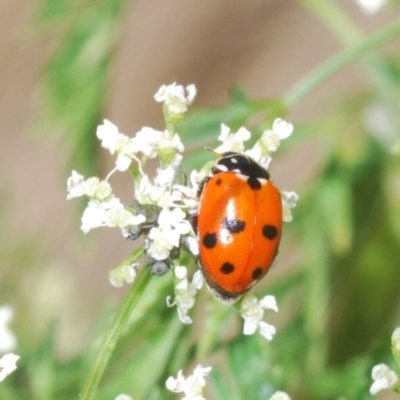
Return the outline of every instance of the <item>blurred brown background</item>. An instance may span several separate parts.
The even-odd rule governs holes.
[[[22,276],[12,291],[25,301],[25,305],[36,318],[32,326],[32,334],[44,330],[50,318],[61,318],[59,350],[66,355],[80,347],[104,301],[108,295],[119,297],[122,291],[111,287],[107,280],[107,270],[118,263],[132,248],[133,244],[123,241],[117,231],[101,229],[84,238],[80,230],[79,212],[76,203],[66,201],[66,179],[69,174],[65,167],[66,149],[55,133],[54,139],[42,138],[32,132],[31,123],[41,112],[35,100],[37,86],[55,43],[49,35],[41,34],[34,22],[35,4],[19,0],[3,0],[0,5],[0,178],[1,222],[6,233],[6,248],[23,252],[24,246],[34,245],[37,259],[45,260],[40,268],[31,269],[27,266],[32,260],[19,257],[12,268]],[[115,55],[106,98],[107,108],[103,117],[112,120],[124,133],[132,135],[144,125],[161,128],[163,124],[160,105],[154,102],[153,96],[160,85],[175,82],[183,84],[195,83],[198,89],[195,107],[221,106],[227,102],[229,88],[236,83],[251,97],[269,97],[280,96],[305,74],[340,50],[340,46],[319,22],[295,1],[285,0],[194,0],[143,1],[137,0],[126,4],[118,46]],[[328,106],[336,93],[361,86],[357,67],[351,67],[334,78],[306,99],[288,118],[293,122],[307,120]],[[295,159],[275,164],[275,175],[285,190],[295,188],[309,172],[307,155],[302,154]],[[383,12],[371,17],[363,15],[351,0],[340,1],[367,33],[381,26],[388,16]],[[129,198],[131,189],[121,176],[111,182],[122,197]],[[286,173],[285,162],[295,163],[298,177]],[[104,175],[113,161],[104,153]],[[0,280],[1,291],[9,282]],[[21,307],[16,307],[16,312],[21,313]]]

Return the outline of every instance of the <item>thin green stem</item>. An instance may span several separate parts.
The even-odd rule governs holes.
[[[362,31],[353,21],[338,3],[334,0],[296,0],[314,14],[344,46],[349,47],[357,44],[363,40],[364,36]]]
[[[400,19],[395,22],[387,26],[372,34],[359,44],[352,47],[335,56],[305,76],[293,86],[283,97],[282,102],[286,109],[291,109],[305,97],[327,80],[348,65],[367,54],[390,39],[400,34]]]
[[[150,268],[143,266],[123,301],[121,306],[113,320],[107,331],[95,360],[85,382],[80,396],[80,400],[91,400],[93,397],[110,358],[114,350],[118,340],[128,321],[132,311],[138,302],[151,278]],[[137,259],[144,249],[140,248],[124,261]]]

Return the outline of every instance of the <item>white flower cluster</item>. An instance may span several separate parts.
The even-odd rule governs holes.
[[[373,383],[370,388],[370,394],[375,395],[383,390],[390,389],[398,389],[400,386],[400,379],[397,373],[391,369],[385,364],[381,363],[373,367],[371,375],[374,382]],[[392,352],[398,364],[400,365],[400,326],[394,330],[391,338],[392,346]]]
[[[150,230],[148,237],[149,239],[147,250],[148,254],[155,260],[163,260],[167,259],[172,249],[179,246],[180,239],[182,235],[187,235],[192,229],[190,224],[187,219],[186,214],[179,208],[174,208],[171,210],[167,208],[163,208],[158,217],[158,225]]]
[[[399,382],[399,378],[395,371],[391,370],[388,366],[382,363],[377,365],[373,367],[371,375],[374,382],[373,383],[370,388],[370,394],[375,395],[381,391],[387,389],[393,389],[397,387]]]
[[[139,155],[143,163],[147,160],[159,156],[161,160],[172,160],[177,152],[182,152],[184,148],[177,133],[172,134],[167,131],[159,131],[149,127],[144,127],[137,133],[135,137],[131,138],[119,132],[118,128],[114,124],[107,120],[105,120],[103,125],[100,125],[97,129],[97,136],[101,141],[101,146],[109,150],[111,154],[117,154],[116,166],[116,170],[122,171],[126,171],[134,160],[139,161]]]
[[[355,1],[364,13],[369,15],[373,14],[377,12],[386,4],[387,0],[355,0]]]
[[[241,301],[239,311],[243,319],[244,319],[243,334],[248,335],[253,335],[258,329],[262,336],[268,340],[272,340],[276,332],[276,330],[274,326],[262,321],[264,310],[271,309],[278,313],[278,307],[274,296],[268,295],[259,300],[250,293],[245,295]]]
[[[81,221],[82,222],[81,229],[85,234],[92,229],[102,226],[125,228],[133,225],[137,225],[145,221],[144,215],[134,215],[124,207],[118,198],[113,195],[111,186],[107,181],[103,181],[96,177],[91,177],[85,181],[84,177],[75,171],[72,171],[72,175],[67,181],[67,187],[68,191],[67,200],[85,195],[89,198],[88,204],[83,214]]]
[[[261,137],[255,144],[252,149],[248,150],[246,153],[266,169],[267,169],[271,160],[270,154],[276,152],[280,144],[280,141],[287,138],[292,134],[293,130],[293,126],[292,124],[281,119],[277,118],[274,122],[272,128],[264,131]]]
[[[154,227],[149,227],[146,243],[148,255],[155,261],[167,260],[172,249],[179,247],[181,237],[188,234],[192,229],[185,212],[182,210],[183,200],[189,199],[182,188],[175,184],[176,174],[181,164],[184,147],[178,134],[170,131],[174,123],[170,118],[176,121],[183,116],[196,94],[196,88],[192,84],[185,89],[181,86],[175,84],[161,87],[155,96],[156,101],[164,101],[164,112],[169,130],[159,131],[149,127],[144,127],[132,138],[120,133],[118,127],[106,120],[97,128],[97,136],[101,141],[101,145],[117,157],[115,168],[110,172],[105,180],[94,177],[87,179],[74,170],[67,183],[68,191],[67,200],[85,195],[90,199],[83,214],[81,228],[84,234],[97,227],[105,226],[121,228],[122,233],[125,237],[129,236],[129,229],[133,227],[139,227],[146,222],[146,213],[136,209],[135,206],[125,207],[113,193],[112,188],[108,180],[115,171],[125,171],[132,166],[136,184],[135,199],[139,205],[153,205],[161,209]],[[109,279],[111,284],[118,287],[125,283],[131,283],[137,272],[129,266],[121,266],[109,272]],[[159,157],[161,166],[152,179],[142,171],[147,160]],[[190,206],[194,207],[198,204],[191,199]]]
[[[0,308],[0,353],[4,355],[0,359],[0,382],[2,381],[17,368],[16,363],[20,357],[16,355],[11,352],[15,349],[17,344],[17,340],[15,335],[10,328],[9,325],[14,316],[14,312],[11,306],[7,305],[2,305]]]
[[[204,378],[208,375],[212,368],[210,367],[203,367],[199,364],[194,370],[192,375],[190,375],[186,379],[181,369],[178,373],[177,378],[171,377],[167,378],[166,385],[167,389],[173,392],[178,393],[184,393],[185,395],[181,400],[206,400],[203,396],[204,392],[204,388],[206,383]]]
[[[7,305],[2,305],[0,308],[0,353],[6,353],[14,350],[17,344],[17,340],[15,335],[10,328],[9,324],[12,320],[14,316],[14,312],[11,306]]]
[[[268,399],[271,400],[290,400],[290,398],[287,393],[281,391],[277,391]]]
[[[16,363],[20,357],[12,353],[7,353],[9,354],[6,354],[0,358],[0,382],[2,381],[17,368]]]
[[[176,266],[174,270],[177,281],[175,288],[175,297],[172,303],[169,295],[167,298],[167,305],[170,307],[176,305],[177,307],[179,318],[183,324],[190,324],[194,321],[187,315],[188,310],[194,306],[195,302],[195,297],[197,290],[201,289],[204,281],[204,278],[200,270],[196,271],[191,282],[187,279],[187,268],[183,266]]]
[[[117,400],[133,400],[133,399],[130,395],[124,394],[120,394],[114,399]]]
[[[167,123],[171,121],[174,125],[181,120],[185,112],[187,112],[188,106],[192,104],[197,92],[195,85],[191,84],[186,87],[186,95],[183,86],[174,83],[167,86],[165,85],[161,86],[157,93],[156,93],[154,97],[156,101],[160,102],[164,102],[164,112]]]
[[[283,210],[283,221],[286,222],[291,222],[293,218],[291,211],[291,209],[295,207],[299,198],[299,196],[294,192],[282,191],[281,194]]]
[[[112,286],[117,287],[121,287],[125,284],[132,283],[136,277],[137,273],[135,268],[136,264],[131,265],[120,265],[114,268],[110,269],[108,275],[108,279]]]
[[[398,361],[399,365],[400,363],[400,327],[399,327],[394,330],[394,331],[391,338],[392,348],[392,350],[393,354]]]
[[[275,152],[278,148],[281,140],[289,137],[292,133],[293,129],[293,125],[279,118],[274,121],[272,128],[264,131],[261,137],[250,150],[245,150],[244,142],[248,141],[252,135],[246,128],[242,127],[235,133],[231,133],[229,128],[223,124],[221,126],[221,134],[217,139],[224,143],[214,150],[216,153],[233,152],[245,153],[267,170],[271,159],[271,154]]]

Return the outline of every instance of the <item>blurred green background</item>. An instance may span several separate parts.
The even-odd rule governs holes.
[[[295,104],[284,103],[296,82],[330,58],[362,42],[368,35],[400,19],[399,6],[395,1],[375,15],[364,15],[353,1],[299,0],[210,1],[192,2],[185,0],[151,1],[100,0],[96,2],[48,0],[31,2],[3,0],[0,10],[0,269],[0,304],[11,304],[16,314],[11,326],[18,339],[19,369],[0,384],[0,399],[76,399],[104,331],[126,289],[111,288],[106,273],[131,252],[136,244],[124,241],[117,230],[102,229],[83,236],[79,229],[83,203],[66,201],[66,181],[71,169],[104,177],[115,162],[100,148],[94,132],[105,117],[131,137],[143,126],[163,129],[161,106],[152,97],[163,83],[195,84],[199,90],[194,107],[178,129],[191,156],[186,169],[198,168],[207,156],[203,145],[214,145],[221,122],[235,128],[245,125],[257,134],[266,128],[274,116],[282,115],[295,125],[294,135],[283,144],[270,167],[275,183],[283,190],[296,190],[301,197],[292,223],[285,225],[283,241],[277,263],[256,290],[257,295],[276,294],[281,312],[265,317],[279,329],[271,344],[259,336],[243,337],[240,320],[234,308],[218,305],[204,289],[194,311],[194,326],[182,326],[174,310],[166,308],[165,297],[174,293],[171,274],[153,279],[111,361],[95,399],[111,399],[125,391],[137,400],[175,398],[163,387],[167,377],[199,363],[214,366],[207,390],[207,399],[268,399],[275,390],[286,390],[293,399],[369,399],[371,366],[381,362],[394,366],[390,351],[390,335],[400,321],[400,37],[341,71]],[[117,195],[126,203],[133,199],[132,182],[128,174],[116,174],[111,182]]]

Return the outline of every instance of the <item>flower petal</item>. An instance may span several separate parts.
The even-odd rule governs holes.
[[[276,332],[276,328],[274,326],[263,321],[260,321],[259,325],[260,333],[266,339],[271,341]]]
[[[268,295],[263,298],[260,301],[261,306],[265,309],[271,309],[277,312],[278,312],[278,308],[276,300],[274,296],[272,295]]]

